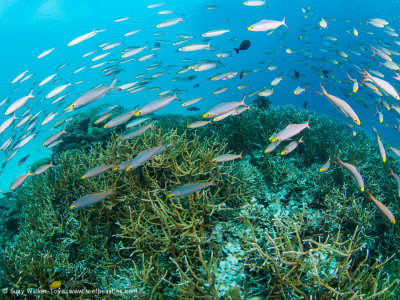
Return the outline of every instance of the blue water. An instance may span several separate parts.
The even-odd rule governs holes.
[[[267,1],[267,5],[259,8],[243,6],[242,1],[170,1],[162,7],[149,9],[145,7],[158,1],[89,1],[67,0],[29,1],[1,0],[0,5],[0,52],[2,71],[0,75],[1,99],[10,98],[0,109],[0,123],[6,119],[3,113],[12,102],[28,93],[33,86],[35,97],[16,112],[19,117],[31,103],[31,114],[42,111],[39,121],[46,115],[57,108],[49,103],[54,99],[39,101],[55,86],[70,82],[85,82],[67,90],[73,92],[58,109],[59,113],[80,94],[103,82],[110,84],[113,78],[104,76],[101,71],[102,67],[95,69],[88,68],[75,75],[73,71],[83,66],[119,58],[124,47],[148,45],[149,49],[160,39],[162,50],[156,51],[157,57],[145,62],[132,62],[120,66],[125,70],[117,76],[119,84],[135,81],[134,75],[146,72],[145,68],[155,62],[177,66],[167,70],[168,74],[153,80],[147,87],[161,87],[155,91],[142,91],[136,94],[113,91],[97,103],[115,103],[131,108],[157,98],[157,94],[164,90],[178,88],[186,92],[178,96],[183,100],[202,95],[205,100],[197,104],[201,112],[221,101],[239,100],[246,93],[271,87],[270,82],[276,77],[283,75],[283,81],[274,88],[274,95],[269,98],[274,105],[290,104],[302,107],[307,100],[307,109],[339,119],[346,120],[325,98],[316,94],[320,81],[324,84],[328,92],[346,100],[360,116],[363,131],[371,132],[371,126],[375,126],[386,141],[395,147],[400,147],[399,133],[393,129],[395,122],[393,110],[389,112],[382,108],[386,124],[379,124],[375,116],[375,104],[378,98],[362,86],[356,95],[348,95],[352,87],[347,82],[346,70],[361,81],[361,75],[356,73],[352,63],[367,69],[379,70],[392,85],[400,89],[400,84],[393,79],[394,72],[378,66],[380,59],[372,58],[369,45],[390,44],[393,50],[400,51],[400,47],[391,41],[400,40],[385,33],[382,29],[367,25],[365,21],[371,18],[384,18],[394,30],[400,28],[399,17],[392,11],[400,6],[400,1],[297,1]],[[15,177],[26,172],[29,166],[39,158],[49,156],[50,152],[40,145],[50,133],[49,128],[66,116],[58,116],[51,122],[41,128],[38,136],[29,144],[20,150],[14,159],[8,163],[1,176],[0,189],[6,191]],[[182,39],[173,37],[179,34],[190,34],[195,36],[189,43],[199,43],[203,41],[201,34],[212,29],[229,29],[230,33],[211,39],[211,46],[217,50],[182,53],[175,51],[179,47],[170,44]],[[216,59],[215,53],[231,51],[233,56],[222,59],[223,66],[204,72],[189,72],[181,75],[175,74],[182,66],[192,64],[180,60],[188,57],[197,60]],[[285,15],[289,29],[282,27],[270,34],[246,31],[248,26],[262,19],[282,20]],[[94,63],[89,61],[93,56],[82,58],[82,54],[95,50],[99,55],[102,50],[98,46],[104,42],[120,42],[124,44],[112,50],[107,58]],[[260,69],[240,80],[238,76],[230,80],[213,82],[206,79],[215,74],[232,70],[238,71]],[[67,66],[57,72],[60,81],[54,85],[48,84],[41,88],[33,84],[56,72],[55,67],[67,62]],[[73,39],[94,29],[108,29],[93,38],[71,47],[66,46]],[[154,26],[167,18],[182,17],[185,21],[171,27],[159,30]],[[25,70],[36,75],[23,83],[11,84],[12,79]],[[175,101],[159,112],[189,113]],[[245,39],[250,39],[252,46],[238,55],[232,51]],[[169,82],[172,77],[184,77],[197,74],[197,79],[187,82]],[[1,144],[11,136],[13,125],[0,135]],[[17,161],[28,153],[32,155],[22,167],[16,167]],[[306,92],[298,96],[293,95],[293,90],[298,86],[307,86]],[[40,60],[35,58],[43,51],[55,47],[55,51]],[[211,93],[219,87],[228,87],[228,91],[217,96]],[[322,78],[321,67],[330,71],[334,78]],[[328,22],[328,29],[321,29],[317,24],[324,17]],[[138,34],[124,38],[122,34],[137,29],[143,29]],[[176,11],[171,15],[157,15],[158,11],[166,9]],[[127,21],[116,24],[112,21],[125,16],[133,17]],[[350,56],[346,59],[340,57],[336,51],[344,51]],[[302,75],[299,80],[293,79],[294,68]],[[237,86],[249,82],[250,87],[238,91]],[[145,77],[163,71],[162,67],[148,73]],[[218,5],[218,9],[206,10],[205,5]],[[17,132],[16,137],[23,136],[26,125]],[[358,38],[350,33],[355,26],[359,32]],[[333,36],[337,38],[335,43],[322,37]],[[274,71],[266,70],[270,64],[279,67]],[[297,53],[291,54],[284,52],[288,47]],[[361,52],[361,57],[352,54],[350,50]],[[138,56],[151,53],[148,48]],[[333,65],[332,60],[338,60],[340,65]],[[165,33],[159,36],[152,35],[160,31]],[[303,56],[304,52],[310,53],[311,57]],[[192,88],[198,82],[200,88]],[[321,48],[330,51],[322,53]],[[306,15],[301,11],[306,7]],[[393,55],[394,61],[399,60]]]

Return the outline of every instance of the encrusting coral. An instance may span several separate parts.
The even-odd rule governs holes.
[[[400,212],[393,181],[386,176],[388,167],[381,162],[374,141],[361,132],[354,138],[345,124],[297,108],[268,106],[265,110],[259,108],[205,127],[191,130],[185,127],[196,118],[170,115],[154,116],[156,128],[139,137],[118,144],[115,132],[99,128],[103,138],[96,143],[89,139],[85,149],[79,147],[56,154],[52,160],[55,166],[43,174],[29,178],[25,184],[12,195],[19,213],[18,233],[3,251],[1,262],[4,285],[22,288],[33,287],[47,288],[54,280],[61,280],[63,289],[131,289],[137,299],[217,299],[229,294],[249,296],[346,298],[353,297],[389,297],[397,285],[397,280],[389,281],[386,271],[395,268],[399,264],[395,257],[388,259],[400,249],[398,229],[378,215],[373,203],[364,197],[347,173],[334,164],[324,174],[318,171],[320,166],[338,153],[343,161],[349,161],[359,167],[370,192],[388,204],[396,216]],[[279,156],[280,149],[268,154],[263,153],[270,136],[290,123],[304,123],[310,118],[310,130],[304,130],[304,143],[288,156]],[[90,179],[79,179],[83,174],[94,167],[128,161],[144,150],[161,144],[172,145],[135,170],[127,172],[111,170]],[[166,197],[172,190],[187,183],[214,180],[219,185],[182,197]],[[115,193],[93,206],[75,211],[68,209],[72,202],[83,196],[113,189]],[[211,160],[219,154],[244,152],[244,160],[218,164]],[[399,162],[391,160],[394,171],[399,171]],[[123,294],[119,297],[130,299],[133,295]],[[69,293],[68,298],[81,296]]]

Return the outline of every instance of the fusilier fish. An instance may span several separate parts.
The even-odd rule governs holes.
[[[346,73],[348,76],[351,82],[352,80],[353,84],[353,93],[356,93],[357,92],[359,87],[358,82],[356,78],[353,79],[349,74],[350,73]]]
[[[214,91],[213,90],[213,94],[217,95],[223,93],[228,90],[228,87],[222,87],[220,88],[219,88]]]
[[[39,166],[41,167],[38,167],[34,173],[35,176],[39,175],[45,172],[50,168],[56,166],[52,163],[48,163],[50,164],[46,164]]]
[[[51,144],[57,140],[58,140],[61,135],[66,134],[70,134],[68,133],[63,129],[62,131],[55,133],[50,136],[44,141],[42,145],[45,146],[47,146]]]
[[[13,191],[17,189],[19,187],[25,182],[28,177],[34,175],[34,174],[29,171],[25,174],[21,175],[15,179],[10,188],[11,191]],[[14,153],[16,153],[15,151]]]
[[[54,48],[52,48],[43,52],[37,56],[37,59],[39,59],[43,57],[48,55],[49,54],[54,50],[56,49]]]
[[[160,145],[142,151],[132,160],[131,160],[126,168],[126,171],[134,170],[135,169],[142,165],[149,160],[154,156],[157,155],[165,150],[173,144],[164,145],[163,146],[161,142]]]
[[[21,98],[17,100],[9,106],[5,112],[5,115],[9,115],[9,114],[13,113],[23,106],[27,101],[28,100],[32,98],[35,98],[32,93],[33,93],[33,90],[31,89],[29,94],[27,96],[21,97]]]
[[[391,150],[400,158],[400,150],[396,148],[392,147],[388,148]],[[0,132],[1,134],[1,130]]]
[[[148,129],[153,128],[154,128],[154,122],[151,122],[150,124],[143,126],[131,131],[125,133],[120,136],[117,137],[116,140],[119,141],[119,145],[121,141],[132,139],[146,132]]]
[[[349,171],[350,174],[355,182],[359,187],[362,193],[363,191],[364,193],[364,184],[363,179],[357,167],[351,164],[347,163],[344,162],[340,160],[339,156],[337,156],[338,160],[338,161],[345,169]]]
[[[148,47],[146,45],[142,47],[139,47],[127,49],[125,51],[121,56],[121,58],[126,58],[130,57],[139,53]]]
[[[205,118],[213,118],[231,111],[238,107],[242,105],[246,105],[245,102],[246,94],[245,94],[241,101],[233,102],[224,102],[217,105],[213,107],[201,117]]]
[[[105,31],[106,30],[94,30],[90,32],[80,36],[74,39],[67,44],[67,46],[72,46],[80,43],[95,36],[98,33]]]
[[[227,29],[219,29],[217,30],[213,30],[206,32],[201,35],[204,37],[213,37],[222,35],[226,33],[231,32]]]
[[[303,136],[302,136],[299,141],[292,141],[281,151],[281,155],[286,155],[290,153],[295,150],[298,146],[299,143],[303,143]]]
[[[137,110],[138,109],[134,109],[134,110],[128,112],[117,116],[112,119],[105,124],[104,127],[105,128],[112,128],[120,125],[128,121],[129,120],[136,114]]]
[[[64,84],[55,88],[46,95],[46,99],[49,99],[63,92],[67,87],[71,86],[71,83],[66,83],[68,84]]]
[[[140,125],[146,121],[150,119],[151,118],[145,117],[144,118],[140,118],[133,121],[132,121],[126,125],[126,128],[132,128],[137,126]]]
[[[172,18],[170,19],[164,20],[164,21],[156,25],[157,28],[164,28],[172,26],[180,22],[181,22],[185,21],[181,18]]]
[[[390,169],[390,173],[387,175],[393,176],[396,181],[397,185],[398,193],[399,198],[400,196],[400,176],[394,173],[391,167]]]
[[[307,128],[310,129],[309,124],[309,119],[306,123],[296,124],[291,124],[287,125],[284,129],[270,137],[269,139],[272,143],[276,141],[280,141],[281,142],[290,138],[296,135],[302,131]]]
[[[296,95],[298,95],[304,92],[305,90],[306,89],[299,86],[292,92]]]
[[[202,127],[207,125],[212,123],[210,122],[212,121],[197,121],[195,122],[188,125],[187,124],[187,128],[192,128],[190,129]]]
[[[347,117],[352,119],[353,122],[358,125],[362,125],[361,124],[360,120],[357,115],[348,103],[341,99],[335,96],[328,94],[323,85],[320,82],[320,85],[322,89],[322,93],[320,92],[316,92],[319,94],[323,95],[328,98],[333,105],[343,114]]]
[[[194,193],[210,186],[217,186],[219,185],[214,182],[214,178],[213,180],[209,182],[205,182],[189,183],[177,188],[170,192],[167,196],[167,198],[174,197],[179,197]]]
[[[381,140],[378,134],[377,136],[377,140],[379,148],[379,151],[382,159],[385,164],[387,157],[386,159],[386,154],[385,149]]]
[[[268,20],[264,19],[258,22],[251,25],[246,29],[249,31],[258,32],[262,32],[276,29],[281,26],[284,26],[288,28],[288,27],[285,22],[285,16],[282,21],[270,20]]]
[[[113,189],[110,189],[109,191],[91,194],[85,196],[80,198],[73,202],[69,208],[73,210],[76,210],[88,207],[97,203],[114,193]]]
[[[218,162],[226,162],[238,159],[243,159],[243,155],[242,157],[243,151],[239,154],[226,154],[220,155],[212,159],[211,161]]]
[[[282,81],[283,77],[281,76],[276,78],[271,82],[272,87],[273,86],[274,86],[278,84]]]
[[[396,223],[395,218],[391,211],[390,211],[388,207],[387,207],[381,202],[373,197],[369,191],[367,191],[367,193],[369,197],[378,208],[383,215],[393,224],[395,224]]]
[[[197,51],[201,50],[210,49],[210,44],[189,44],[191,45],[186,45],[178,49],[178,51],[183,52],[188,52]]]
[[[116,23],[123,22],[128,20],[132,17],[121,17],[123,18],[119,18],[113,21]]]
[[[164,107],[174,100],[174,99],[178,99],[177,96],[177,90],[173,95],[165,96],[152,101],[148,103],[141,108],[136,112],[136,116],[143,115],[145,115],[156,111]]]
[[[273,94],[273,89],[267,89],[263,91],[256,93],[260,96],[262,96],[267,97]]]
[[[104,121],[110,117],[113,113],[111,111],[111,113],[104,115],[98,118],[94,123],[94,124],[98,124]]]
[[[15,150],[24,146],[32,140],[37,134],[35,133],[33,134],[32,134],[26,137],[19,142],[14,146],[13,146],[11,150]]]
[[[247,6],[254,7],[262,6],[265,5],[266,7],[266,1],[264,0],[251,0],[247,1],[244,1],[243,4]]]
[[[330,164],[331,157],[332,156],[330,156],[327,162],[319,168],[319,172],[323,172],[327,171],[330,167],[331,163]]]
[[[196,98],[192,98],[182,103],[181,106],[184,107],[191,105],[192,105],[203,99],[203,97],[198,97]]]
[[[280,140],[277,140],[273,142],[269,145],[267,147],[264,151],[265,154],[270,153],[276,149],[279,145],[280,144]]]
[[[69,107],[69,111],[82,107],[91,103],[105,96],[110,90],[114,89],[114,85],[117,79],[115,78],[109,87],[101,87],[92,89],[82,95],[75,100]]]
[[[29,70],[27,70],[23,72],[18,75],[13,79],[11,83],[13,84],[23,78],[28,71]]]
[[[42,86],[52,80],[57,74],[55,74],[57,73],[53,74],[49,76],[42,80],[39,84],[39,86]]]
[[[366,75],[364,75],[364,80],[373,82],[377,87],[397,100],[400,100],[400,97],[396,89],[389,83],[388,82],[377,77],[372,76],[369,72],[364,69],[364,73],[365,71]]]
[[[99,175],[105,172],[110,169],[115,168],[115,166],[114,164],[111,164],[107,165],[102,165],[94,168],[88,171],[82,176],[81,175],[81,179],[88,179]]]

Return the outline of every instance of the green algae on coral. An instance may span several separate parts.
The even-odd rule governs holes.
[[[40,176],[32,178],[14,194],[19,215],[18,232],[2,253],[2,275],[4,286],[45,288],[55,280],[63,281],[63,288],[118,288],[133,289],[137,298],[219,299],[229,292],[231,285],[237,286],[244,298],[253,295],[343,297],[362,295],[386,297],[396,288],[397,280],[388,281],[387,270],[396,270],[399,262],[394,258],[387,260],[400,249],[398,227],[394,227],[384,220],[370,201],[366,201],[343,170],[333,165],[326,173],[318,172],[319,167],[336,152],[359,167],[369,191],[386,202],[396,215],[400,211],[393,181],[386,176],[388,166],[382,163],[376,148],[375,141],[362,132],[353,137],[344,123],[288,106],[278,107],[269,106],[266,110],[258,109],[194,130],[185,128],[196,118],[170,115],[154,117],[161,129],[118,144],[115,133],[99,128],[103,131],[100,140],[88,138],[85,146],[57,153],[53,160],[56,166]],[[304,132],[304,142],[288,157],[263,153],[269,136],[290,123],[302,123],[310,117],[310,129]],[[129,160],[142,151],[162,143],[174,144],[133,172],[110,171],[86,180],[79,179],[85,172],[100,165],[116,164]],[[81,211],[68,211],[70,204],[81,196],[107,190],[113,186],[117,194]],[[167,198],[168,192],[189,182],[209,181],[215,177],[219,186],[178,198]],[[239,153],[243,150],[245,160],[220,164],[211,161],[215,156],[230,152]],[[393,161],[392,168],[398,172],[400,163]],[[334,274],[341,274],[340,280],[333,279]],[[227,274],[229,267],[237,271]],[[33,261],[36,268],[27,266]],[[361,277],[361,281],[350,282]]]

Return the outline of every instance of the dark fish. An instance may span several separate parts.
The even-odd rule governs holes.
[[[329,71],[322,69],[321,70],[322,72],[327,79],[329,76]]]
[[[187,77],[186,76],[185,81],[190,81],[196,78],[198,76],[194,75],[191,75]]]
[[[239,50],[246,50],[250,47],[251,43],[249,40],[243,40],[240,45],[239,48],[234,48],[234,50],[235,50],[237,54],[239,54]]]
[[[193,88],[198,88],[200,86],[198,82],[197,84],[194,85]]]
[[[240,79],[244,78],[243,77],[244,71],[241,71],[240,75]]]
[[[155,48],[157,48],[161,46],[160,42],[158,41],[156,41],[154,45]]]
[[[187,110],[190,111],[198,111],[201,109],[197,107],[195,107],[191,106],[193,107],[188,107]]]
[[[294,75],[296,79],[300,79],[299,78],[300,75],[298,71],[294,70]]]
[[[303,105],[303,109],[305,109],[307,106],[307,101],[305,101]]]
[[[322,204],[322,200],[318,196],[309,204],[308,205],[309,208],[320,209],[324,209],[328,208],[326,206]]]
[[[21,158],[19,162],[18,161],[18,166],[22,165],[29,157],[30,155],[29,154],[25,156],[26,157]]]

